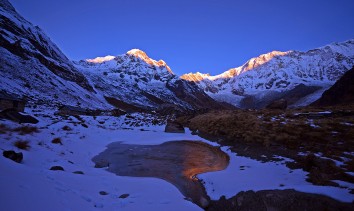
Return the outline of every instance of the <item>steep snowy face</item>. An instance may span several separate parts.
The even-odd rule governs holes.
[[[149,57],[143,50],[133,49],[122,55],[114,56],[98,57],[94,59],[88,59],[75,62],[77,68],[81,70],[94,86],[96,92],[102,95],[112,103],[114,101],[119,108],[119,102],[123,102],[144,109],[162,109],[167,108],[188,109],[211,108],[220,106],[220,104],[207,95],[193,82],[189,82],[179,78],[175,75],[167,64],[162,60],[157,61]]]
[[[166,63],[165,61],[161,60],[157,61],[150,58],[147,55],[144,51],[137,49],[133,49],[129,51],[128,50],[127,54],[135,57],[140,59],[146,63],[151,65],[154,66],[159,67],[163,67],[167,69],[171,74],[173,74],[172,70],[170,68]]]
[[[6,50],[10,53],[22,59],[27,60],[34,57],[40,64],[44,66],[56,75],[70,81],[75,82],[86,89],[91,90],[92,89],[83,76],[74,67],[71,62],[49,38],[45,34],[38,26],[34,26],[17,13],[10,3],[6,0],[2,0],[0,6],[0,29],[1,27],[0,36],[1,46],[3,50]],[[7,63],[3,59],[2,62]]]
[[[181,76],[183,79],[195,82],[211,96],[215,99],[232,103],[237,106],[243,107],[239,104],[247,96],[266,95],[273,92],[283,92],[291,90],[300,85],[311,86],[316,86],[324,90],[332,85],[348,70],[354,66],[354,39],[339,43],[335,43],[316,49],[305,52],[293,51],[284,52],[274,51],[251,59],[241,66],[236,68],[233,68],[219,75],[211,76],[209,74],[191,73]],[[320,94],[315,96],[320,97]]]
[[[144,52],[137,49],[133,49],[122,55],[115,56],[111,56],[99,57],[92,59],[88,59],[75,62],[79,68],[89,69],[93,71],[101,71],[103,70],[107,72],[118,72],[124,74],[140,76],[137,78],[139,78],[145,81],[150,81],[154,78],[159,80],[166,81],[171,78],[176,77],[175,76],[169,66],[162,60],[157,61],[151,58]]]
[[[88,101],[92,101],[91,104],[101,108],[102,102],[96,98],[92,87],[88,82],[84,75],[75,68],[73,64],[45,34],[38,26],[34,26],[20,15],[16,11],[10,3],[6,0],[1,0],[0,3],[0,65],[0,91],[27,97],[36,100],[44,100],[51,103],[70,102],[75,104],[80,102],[84,104]]]

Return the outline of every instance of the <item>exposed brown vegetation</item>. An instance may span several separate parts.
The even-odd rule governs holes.
[[[39,132],[38,128],[37,127],[29,126],[24,126],[16,128],[12,131],[18,132],[21,135],[30,134]]]
[[[280,110],[238,110],[214,111],[195,116],[187,116],[179,117],[177,120],[202,136],[218,142],[223,145],[229,145],[231,149],[239,153],[240,145],[246,145],[243,149],[241,153],[249,154],[253,153],[262,155],[268,151],[292,158],[296,160],[296,165],[288,165],[297,168],[302,168],[310,173],[308,180],[315,184],[324,185],[330,184],[335,185],[331,180],[337,179],[354,183],[354,178],[344,172],[354,169],[353,161],[347,162],[345,166],[336,166],[332,160],[315,157],[307,157],[299,156],[297,152],[310,153],[321,153],[325,157],[335,160],[343,161],[342,157],[352,160],[354,159],[344,152],[354,152],[354,110],[350,107],[332,107],[330,108],[306,108],[282,111]]]
[[[350,152],[354,150],[354,127],[351,125],[354,124],[354,113],[339,111],[334,111],[329,115],[314,113],[319,110],[313,110],[315,111],[291,110],[284,112],[276,110],[264,110],[256,111],[248,110],[226,111],[215,111],[193,117],[181,117],[177,120],[185,124],[193,131],[197,131],[201,134],[208,135],[212,137],[222,138],[232,144],[241,143],[258,143],[268,147],[272,145],[281,145],[291,149],[302,147],[306,150],[316,152],[321,152],[333,155],[336,150],[345,149]]]
[[[20,149],[24,150],[28,150],[30,148],[29,141],[17,141],[14,143],[14,147],[15,146]]]
[[[0,134],[4,134],[8,132],[9,131],[11,130],[4,124],[0,124]]]

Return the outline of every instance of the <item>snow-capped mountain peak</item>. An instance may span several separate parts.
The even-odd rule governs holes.
[[[113,60],[115,57],[110,55],[103,57],[97,57],[93,59],[86,59],[87,62],[94,63],[102,63],[104,62]]]
[[[127,52],[128,55],[132,55],[138,58],[140,58],[144,60],[148,60],[150,59],[145,52],[139,49],[132,49]]]
[[[182,79],[195,82],[208,94],[215,99],[222,101],[231,103],[236,106],[241,107],[250,107],[250,100],[256,109],[263,106],[267,103],[259,104],[256,103],[285,96],[287,92],[293,90],[297,87],[296,92],[302,92],[295,98],[298,99],[301,94],[302,98],[310,93],[314,93],[314,90],[319,90],[316,96],[305,102],[301,103],[292,99],[294,105],[306,105],[320,96],[324,90],[328,89],[332,85],[348,70],[352,68],[354,64],[354,39],[343,42],[331,44],[305,52],[295,51],[288,51],[284,52],[278,51],[273,51],[248,60],[246,63],[239,67],[232,68],[219,75],[211,76],[209,74],[197,73],[191,73],[181,76]],[[311,90],[307,92],[299,91],[299,85],[304,89]],[[247,106],[244,102],[248,101]]]
[[[172,75],[173,73],[171,69],[166,63],[165,61],[161,60],[157,61],[153,59],[152,59],[143,51],[139,49],[132,49],[125,54],[132,56],[133,56],[140,59],[146,63],[157,67],[165,67]]]

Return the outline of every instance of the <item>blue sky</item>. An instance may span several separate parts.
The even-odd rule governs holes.
[[[25,1],[21,0],[9,0],[21,14],[35,25],[39,25],[70,59],[76,60],[101,56],[122,54],[133,48],[138,48],[145,51],[152,59],[164,59],[174,72],[179,75],[189,72],[200,72],[209,73],[213,75],[241,65],[251,58],[273,50],[300,50],[304,51],[331,43],[343,41],[354,38],[354,0],[173,0],[58,0],[54,1],[42,0]]]

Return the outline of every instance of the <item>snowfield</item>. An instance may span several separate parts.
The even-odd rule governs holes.
[[[155,178],[142,178],[118,176],[101,168],[94,168],[94,164],[90,159],[104,150],[108,144],[119,141],[130,144],[149,144],[153,145],[175,140],[199,140],[215,146],[216,144],[194,135],[188,130],[183,134],[164,133],[164,126],[141,123],[137,125],[132,122],[132,117],[147,120],[151,117],[147,115],[137,114],[114,117],[103,116],[97,117],[82,116],[66,118],[54,115],[54,111],[39,109],[28,109],[26,112],[35,116],[41,121],[36,125],[40,132],[22,135],[12,129],[24,126],[7,120],[0,120],[2,131],[0,135],[0,150],[12,150],[23,152],[24,158],[21,165],[0,155],[0,183],[1,205],[2,210],[96,210],[97,208],[105,210],[201,210],[198,206],[189,201],[171,184],[163,180]],[[238,156],[231,152],[225,147],[221,147],[230,157],[230,163],[227,169],[223,171],[206,173],[198,176],[205,184],[207,192],[212,199],[217,199],[221,196],[231,197],[241,191],[269,189],[284,189],[293,188],[300,191],[325,194],[341,201],[351,202],[354,198],[347,188],[340,188],[315,186],[305,181],[307,173],[301,170],[290,170],[284,165],[284,161],[264,163],[247,158]],[[21,150],[15,147],[13,142],[20,141],[29,141],[30,148],[26,150]],[[62,166],[65,171],[54,171],[48,170],[53,166]],[[60,138],[63,145],[50,143],[55,138]],[[73,171],[82,171],[84,174],[74,174]],[[346,184],[342,185],[354,188],[353,184]],[[129,194],[126,198],[123,194]]]

